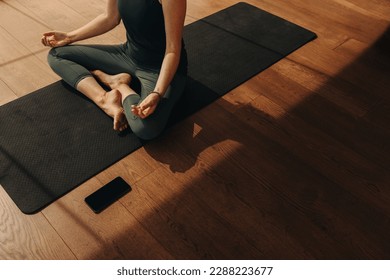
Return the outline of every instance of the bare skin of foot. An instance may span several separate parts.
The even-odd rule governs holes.
[[[97,79],[101,82],[107,86],[112,89],[118,89],[122,96],[122,102],[129,94],[137,94],[130,88],[131,76],[127,73],[122,73],[114,75],[110,75],[100,70],[95,70],[90,72],[95,76],[96,80]],[[151,94],[142,101],[138,106],[134,105],[132,106],[131,110],[133,114],[143,119],[147,117],[152,114],[155,110],[159,102],[161,97],[155,94]]]
[[[122,131],[126,129],[128,125],[121,102],[121,98],[122,98],[121,94],[118,89],[114,89],[110,91],[105,93],[102,97],[99,106],[105,113],[113,118],[113,126],[114,130]]]
[[[131,81],[131,75],[127,73],[122,73],[114,75],[110,75],[105,73],[100,70],[93,70],[95,71],[91,71],[92,75],[93,75],[100,81],[111,89],[115,89],[119,87],[119,85],[124,84],[129,85]]]

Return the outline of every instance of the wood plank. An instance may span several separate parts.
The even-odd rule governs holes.
[[[106,181],[110,178],[119,176],[123,176],[127,178],[129,182],[133,182],[134,183],[147,176],[153,172],[157,169],[161,167],[160,163],[155,160],[155,159],[145,152],[144,148],[142,147],[122,159],[96,176],[100,181]]]
[[[31,54],[27,49],[23,47],[20,43],[7,32],[4,28],[0,27],[0,67],[6,64],[12,63],[21,57],[24,57]],[[17,46],[19,47],[14,47]]]
[[[31,52],[40,51],[43,47],[40,41],[41,35],[43,32],[47,31],[47,27],[41,22],[39,22],[33,18],[31,18],[28,14],[9,5],[7,2],[1,1],[0,4],[0,27],[6,30],[26,48]]]
[[[194,239],[186,233],[186,229],[181,223],[176,221],[175,218],[178,214],[172,217],[173,214],[168,211],[163,207],[151,201],[150,195],[144,191],[142,185],[143,183],[148,184],[154,187],[156,191],[160,192],[161,185],[149,181],[145,179],[133,184],[133,196],[127,200],[125,197],[122,201],[126,207],[152,236],[154,236],[165,249],[176,259],[192,259],[209,258],[208,252],[210,251],[215,255],[214,247],[208,248],[205,253],[199,241],[200,237]],[[152,173],[151,178],[155,178],[154,176],[162,174],[157,171]]]
[[[389,34],[390,32],[385,32],[374,42],[370,44],[363,43],[355,39],[350,39],[345,42],[336,48],[335,51],[344,55],[354,56],[357,62],[367,68],[371,69],[375,75],[382,76],[388,76],[389,72],[390,56],[387,50],[390,46]]]
[[[63,4],[68,6],[71,9],[78,13],[82,16],[89,21],[93,19],[101,13],[105,12],[106,8],[106,1],[104,0],[97,1],[91,0],[84,1],[84,5],[80,5],[79,0],[60,0]],[[126,32],[122,22],[121,24],[109,32],[109,37],[107,33],[107,35],[103,35],[103,38],[98,38],[106,43],[110,43],[109,38],[114,42],[126,42]],[[116,40],[112,38],[114,36]],[[99,43],[96,40],[95,43]]]
[[[0,95],[0,106],[9,102],[16,99],[17,97],[11,89],[0,79],[0,90],[1,94]]]
[[[197,259],[202,258],[216,258],[221,257],[226,258],[233,253],[224,253],[226,249],[218,243],[218,248],[214,249],[213,243],[208,235],[214,234],[214,230],[210,232],[208,228],[221,227],[222,232],[231,232],[223,229],[228,226],[224,223],[219,222],[219,217],[212,210],[202,206],[201,202],[196,200],[191,196],[187,199],[187,195],[181,196],[187,192],[182,183],[173,174],[177,175],[177,170],[175,167],[164,170],[161,169],[161,160],[165,161],[168,157],[166,152],[169,148],[169,143],[178,143],[176,141],[172,142],[170,138],[166,137],[168,143],[154,142],[149,143],[142,149],[138,150],[142,157],[147,158],[147,162],[159,166],[153,173],[138,181],[134,186],[133,190],[137,195],[131,198],[124,198],[124,203],[129,210],[148,230],[153,236],[158,236],[160,243],[176,258],[183,259],[193,258]],[[258,256],[260,252],[256,250],[243,239],[232,234],[232,237],[225,237],[220,240],[225,240],[224,244],[230,240],[235,244],[234,247],[235,254],[241,258]],[[122,177],[126,170],[122,168],[110,168],[99,176],[103,175],[111,177],[117,175],[114,171],[123,170]],[[205,224],[207,220],[211,220],[216,218],[215,225]],[[188,214],[193,218],[187,218]],[[158,191],[158,196],[154,195]],[[195,215],[200,217],[195,219]],[[200,223],[201,219],[206,219]],[[215,232],[221,232],[217,229]],[[204,212],[208,214],[203,215]]]
[[[390,10],[390,5],[389,1],[385,0],[375,0],[371,1],[359,0],[334,0],[341,4],[346,6],[352,10],[356,12],[370,16],[370,17],[374,17],[386,20],[389,20]]]
[[[33,91],[41,88],[53,82],[58,80],[58,76],[51,71],[50,67],[39,60],[34,56],[28,56],[18,60],[13,63],[5,65],[0,67],[0,75],[2,79],[14,93],[18,96],[22,96],[29,93]]]
[[[84,203],[84,198],[107,182],[107,181],[102,182],[93,178],[71,192],[56,202],[45,208],[42,212],[69,247],[78,259],[171,259],[172,257],[143,227],[123,206],[120,202],[117,202],[100,214],[96,214]],[[134,192],[127,194],[130,198],[134,198]]]
[[[376,127],[377,130],[381,130],[390,131],[390,104],[387,100],[383,100],[377,104],[368,112],[364,118],[366,121],[368,123],[375,127]]]
[[[342,188],[314,169],[308,164],[291,155],[288,151],[270,139],[264,134],[256,133],[244,123],[235,121],[238,117],[229,114],[224,110],[217,108],[215,103],[207,108],[213,109],[213,118],[208,118],[209,114],[201,115],[204,128],[214,133],[203,134],[206,140],[214,143],[221,142],[221,138],[226,139],[233,139],[241,143],[242,149],[234,153],[229,153],[230,146],[226,145],[222,151],[226,156],[225,160],[234,162],[239,165],[276,195],[284,199],[302,214],[311,220],[306,226],[313,224],[322,229],[332,239],[341,245],[338,251],[339,256],[364,256],[370,258],[381,256],[382,258],[387,256],[387,249],[390,245],[384,232],[389,232],[388,223],[385,214],[362,199],[356,197]],[[377,222],[382,223],[374,230],[372,228],[377,226]]]
[[[83,5],[80,5],[80,2],[77,0],[59,0],[57,1],[61,3],[60,5],[64,5],[68,7],[70,9],[82,16],[87,20],[89,21],[93,19],[98,15],[106,11],[107,1],[105,0],[87,0],[83,1]]]
[[[38,3],[26,0],[9,0],[5,2],[18,11],[22,12],[35,21],[40,23],[46,27],[44,32],[53,30],[70,31],[79,28],[101,13],[99,10],[89,9],[90,12],[96,12],[95,16],[89,19],[87,18],[80,12],[58,0],[51,1],[47,0],[43,0]],[[114,31],[109,33],[82,41],[82,43],[90,44],[101,43],[99,44],[119,43],[122,41],[113,36],[113,33],[118,31]],[[37,40],[40,44],[40,37],[43,32],[39,33],[35,32],[35,36],[37,36]],[[80,8],[84,11],[89,6],[84,6],[80,6],[85,8]],[[45,8],[41,9],[43,5]],[[76,7],[81,5],[77,4]]]
[[[199,137],[205,130],[194,122],[196,115],[191,120],[187,120],[171,131],[157,143],[145,147],[146,151],[159,161],[163,162],[165,168],[175,175],[176,179],[181,181],[187,189],[182,191],[193,197],[202,201],[237,231],[240,235],[239,239],[244,238],[259,250],[257,257],[263,259],[295,258],[299,256],[306,258],[313,258],[312,254],[286,230],[289,226],[278,215],[281,208],[288,207],[285,203],[270,193],[238,166],[233,164],[220,155],[218,151],[219,143],[206,143]],[[236,149],[240,149],[239,143],[223,143]],[[246,257],[238,252],[234,257],[240,259]],[[226,246],[234,246],[227,242]],[[192,219],[187,222],[192,224]]]
[[[389,136],[387,132],[376,129],[370,126],[368,122],[361,118],[365,114],[378,102],[380,102],[381,98],[371,94],[376,92],[363,91],[357,86],[351,87],[351,91],[347,93],[348,83],[343,82],[339,77],[333,78],[314,92],[306,90],[307,84],[300,85],[299,80],[304,77],[304,72],[295,78],[288,73],[288,69],[294,74],[293,68],[288,68],[284,78],[272,69],[264,72],[256,78],[258,82],[258,91],[273,102],[279,106],[285,111],[297,116],[312,126],[317,128],[335,139],[352,150],[382,167],[387,168],[390,159],[384,151],[389,151],[389,146],[387,140]],[[334,102],[341,99],[339,95],[335,100],[332,93],[327,91],[327,89],[340,88],[346,97],[341,104]],[[276,109],[272,116],[279,119],[284,113]],[[297,78],[298,82],[292,81]],[[381,95],[385,92],[379,91]],[[274,69],[280,68],[279,66]]]
[[[144,226],[152,235],[158,236],[160,242],[175,258],[206,259],[242,258],[246,259],[256,258],[260,252],[255,248],[245,239],[240,236],[238,232],[233,229],[230,224],[220,218],[216,213],[200,200],[193,196],[187,189],[195,187],[192,184],[188,185],[184,184],[172,176],[172,172],[164,168],[159,168],[150,176],[144,178],[137,182],[134,188],[137,192],[137,196],[132,198],[128,197],[123,199],[125,206]]]
[[[323,0],[320,5],[318,3],[308,0],[295,0],[288,3],[290,10],[298,10],[302,13],[320,23],[327,28],[331,26],[332,31],[339,34],[344,34],[348,37],[352,37],[364,42],[369,42],[375,39],[386,30],[388,23],[389,17],[385,20],[376,18],[366,14],[358,13],[347,5],[343,5],[339,1],[331,0]],[[286,2],[279,2],[280,5],[286,6]]]
[[[374,126],[369,122],[362,118],[357,120],[346,114],[331,104],[324,102],[318,98],[312,98],[310,101],[310,106],[300,106],[294,109],[294,114],[305,120],[312,125],[319,128],[324,132],[345,145],[349,147],[357,153],[365,157],[369,160],[387,169],[388,169],[390,161],[390,151],[389,140],[390,136],[388,131],[382,130]]]
[[[349,114],[356,118],[364,116],[369,109],[381,99],[377,96],[373,95],[348,81],[337,77],[331,77],[315,70],[294,62],[288,59],[284,59],[276,64],[270,69],[255,78],[259,88],[263,93],[271,89],[276,96],[274,100],[278,97],[279,103],[284,109],[289,110],[303,102],[312,95],[318,95],[345,111]],[[288,81],[292,81],[300,85],[299,91],[290,86]],[[280,81],[275,85],[273,81]],[[277,89],[272,90],[276,85]]]
[[[334,50],[327,50],[314,42],[309,45],[298,50],[289,56],[288,58],[297,63],[309,68],[335,78],[344,80],[369,93],[380,98],[387,98],[386,89],[389,88],[389,81],[386,74],[380,69],[374,67],[370,64],[364,63],[366,56],[370,56],[370,51],[364,53],[359,57],[352,56],[345,53],[341,53]],[[365,76],[365,80],[361,78]]]
[[[260,95],[258,82],[256,78],[251,78],[249,80],[232,90],[227,94],[221,97],[224,101],[224,109],[228,111],[233,113],[239,109],[250,104],[256,97]]]
[[[185,18],[184,26],[185,25],[187,25],[196,21],[197,19],[191,16],[190,16],[187,14]]]
[[[187,15],[193,18],[200,19],[214,13],[230,6],[235,3],[240,2],[238,1],[224,0],[216,1],[198,0],[194,0],[192,1],[187,1]]]
[[[0,185],[0,217],[1,221],[0,226],[0,259],[4,260],[19,259],[28,259],[32,260],[41,259],[76,259],[71,251],[41,213],[28,216],[23,214],[10,199],[2,187]]]
[[[261,133],[265,135],[287,149],[293,154],[319,171],[327,177],[358,197],[365,200],[381,210],[390,214],[386,201],[390,198],[390,191],[386,190],[390,178],[387,174],[386,169],[375,163],[369,161],[358,153],[341,143],[321,131],[321,127],[313,127],[307,124],[305,120],[298,118],[291,113],[286,112],[276,104],[264,96],[259,96],[251,105],[235,113],[236,116],[249,124]],[[275,112],[284,111],[283,119],[279,117],[275,119],[273,115]]]
[[[28,18],[43,25],[46,29],[50,28],[54,28],[58,30],[67,30],[76,28],[89,22],[77,12],[61,2],[62,1],[55,0],[51,1],[43,0],[38,3],[33,1],[23,0],[5,0],[4,2],[6,3],[16,11],[24,15]],[[46,7],[43,10],[42,7]]]
[[[356,57],[350,55],[345,53],[339,53],[334,50],[325,47],[320,44],[315,40],[297,50],[288,56],[288,60],[289,59],[308,68],[313,69],[324,74],[328,76],[337,76],[340,72],[351,64],[356,60]]]

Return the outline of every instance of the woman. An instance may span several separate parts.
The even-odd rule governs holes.
[[[113,118],[113,126],[115,130],[123,131],[129,125],[133,132],[142,139],[152,139],[159,135],[164,129],[174,105],[181,95],[185,87],[187,64],[187,59],[182,38],[182,33],[186,10],[186,0],[108,0],[105,13],[100,15],[90,22],[78,29],[67,33],[54,31],[43,34],[42,43],[46,46],[53,47],[49,53],[48,58],[49,65],[66,82],[88,97],[106,113]],[[112,46],[102,45],[69,45],[69,44],[105,33],[119,24],[121,19],[126,29],[127,43]],[[101,83],[108,87],[109,91],[105,90]],[[139,88],[132,87],[138,84]]]

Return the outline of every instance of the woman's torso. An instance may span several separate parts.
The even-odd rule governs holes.
[[[158,0],[118,0],[118,9],[127,32],[127,42],[129,54],[136,63],[142,67],[156,70],[160,68],[164,57],[166,45],[165,27],[162,7]],[[186,55],[183,42],[182,55],[178,71],[181,72],[186,72]]]

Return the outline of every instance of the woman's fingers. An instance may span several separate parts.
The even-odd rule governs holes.
[[[143,119],[149,116],[154,110],[152,110],[152,107],[146,107],[136,106],[134,104],[131,110],[133,114]]]
[[[51,31],[49,32],[47,32],[43,33],[43,35],[41,39],[42,44],[46,46],[50,46],[50,37],[53,38],[55,34],[55,32]]]
[[[44,35],[41,39],[41,43],[45,46],[47,46],[46,39],[46,38]]]
[[[151,115],[155,110],[158,104],[158,99],[157,101],[152,94],[150,98],[149,96],[145,99],[138,105],[132,105],[131,110],[133,114],[143,119]]]
[[[42,44],[46,46],[55,47],[62,46],[70,43],[70,41],[67,37],[66,33],[54,31],[49,31],[51,32],[47,32],[43,33],[43,35],[41,39]]]
[[[48,36],[44,34],[43,35],[41,39],[42,44],[46,46],[50,46],[49,41],[49,36]]]
[[[133,105],[132,106],[131,110],[133,114],[141,118],[143,118],[143,114],[139,106]]]
[[[141,118],[145,118],[147,117],[153,113],[156,106],[156,105],[149,102],[145,104],[141,104],[139,109],[141,113]]]
[[[41,39],[42,44],[45,46],[49,46],[53,47],[54,46],[56,41],[53,36],[46,36],[44,35]]]

